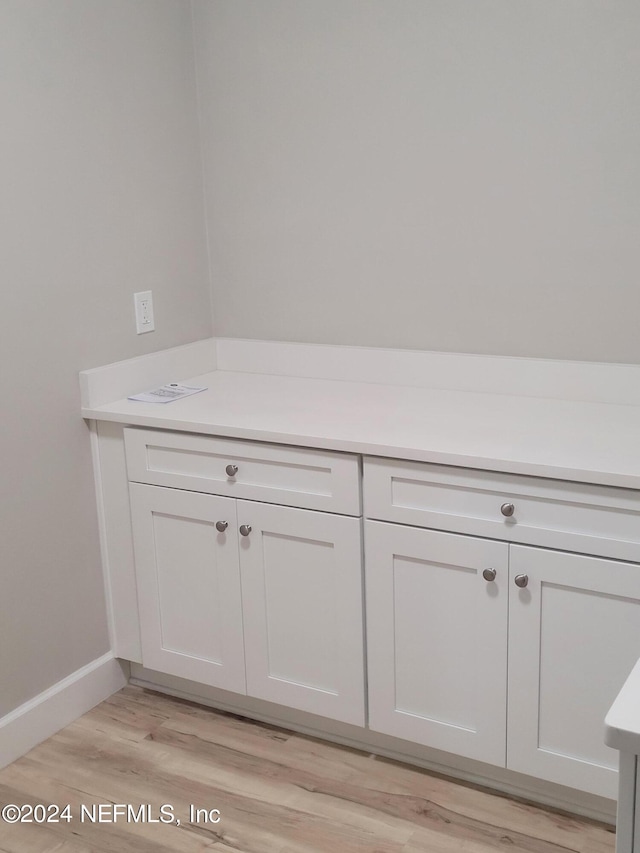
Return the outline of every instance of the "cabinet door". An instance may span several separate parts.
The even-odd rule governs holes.
[[[364,725],[364,683],[362,594],[361,523],[359,519],[285,507],[238,501],[238,523],[253,528],[248,536],[239,536],[244,616],[247,686],[249,695],[350,723]]]
[[[243,635],[235,501],[231,499],[132,483],[130,487],[143,663],[146,667],[245,694]],[[216,521],[228,521],[226,532],[217,532]]]
[[[508,768],[610,798],[616,797],[618,753],[604,744],[604,717],[640,654],[640,566],[598,558],[511,545],[510,574]],[[515,586],[515,577],[525,574],[529,582],[525,588]]]
[[[504,767],[505,749],[507,652],[508,544],[378,522],[366,521],[365,530],[369,721],[371,729]],[[495,569],[495,579],[491,581],[482,577],[485,569]]]

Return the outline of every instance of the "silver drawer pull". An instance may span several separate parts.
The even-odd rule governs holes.
[[[240,534],[243,536],[249,536],[252,530],[252,526],[244,524],[239,527]]]
[[[226,521],[217,521],[215,525],[218,532],[222,533],[226,530],[228,526],[228,522]]]
[[[501,512],[503,516],[508,517],[513,516],[515,509],[514,503],[503,503],[501,506]]]
[[[234,464],[228,464],[225,469],[226,473],[229,477],[235,477],[238,471],[238,466]]]
[[[482,573],[483,578],[488,582],[492,582],[495,581],[496,575],[496,570],[493,568],[486,568]]]
[[[516,587],[523,588],[527,587],[529,579],[527,574],[517,574],[514,580]]]

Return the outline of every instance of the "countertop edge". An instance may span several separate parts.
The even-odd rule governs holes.
[[[445,465],[558,480],[629,489],[640,489],[640,476],[583,468],[537,464],[507,458],[487,457],[438,451],[401,445],[379,444],[308,434],[276,432],[263,429],[253,429],[217,423],[159,417],[147,414],[134,414],[83,407],[80,412],[85,420],[109,421],[129,426],[168,430],[279,444],[394,459]]]
[[[605,743],[612,748],[635,754],[640,754],[640,659],[632,670],[613,703],[605,718]]]

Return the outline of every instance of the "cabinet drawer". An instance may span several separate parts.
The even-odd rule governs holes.
[[[364,515],[371,518],[516,542],[613,557],[640,563],[640,493],[631,490],[430,464],[366,458],[364,466]],[[504,504],[513,504],[513,515],[505,516],[501,510]]]
[[[354,455],[291,448],[253,442],[174,432],[129,428],[124,430],[128,476],[131,481],[252,500],[256,500],[349,515],[360,515],[359,458]]]

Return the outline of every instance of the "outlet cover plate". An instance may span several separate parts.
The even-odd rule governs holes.
[[[152,291],[139,292],[134,294],[134,302],[137,334],[141,334],[153,331],[155,329],[153,308]]]

